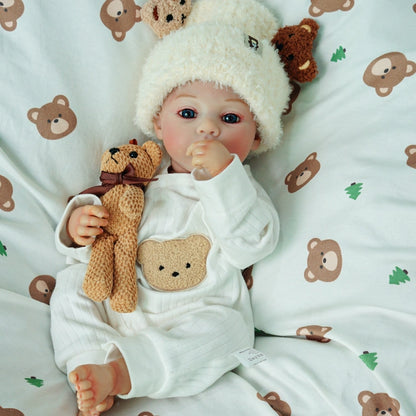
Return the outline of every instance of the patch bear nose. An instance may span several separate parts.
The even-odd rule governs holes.
[[[118,151],[119,153],[119,149],[117,148],[111,148],[109,151],[111,155],[113,155],[117,153]]]
[[[174,277],[176,277],[180,274],[179,273],[175,271],[175,272],[172,273],[173,278]]]

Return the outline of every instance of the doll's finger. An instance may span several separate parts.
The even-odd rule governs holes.
[[[103,233],[103,231],[102,229],[98,227],[94,227],[84,226],[81,225],[77,227],[77,236],[82,238],[83,237],[94,237]]]
[[[85,215],[83,215],[80,219],[80,225],[84,227],[104,227],[108,225],[108,220],[105,218],[99,218],[95,216]]]
[[[73,240],[77,245],[82,246],[87,246],[92,244],[95,240],[95,238],[91,237],[92,238],[80,237],[76,237],[78,238],[74,238]]]
[[[189,156],[197,154],[203,154],[205,151],[207,141],[199,141],[191,144],[187,149],[186,155]]]
[[[84,207],[84,213],[89,216],[94,216],[100,218],[108,218],[109,214],[107,210],[104,206],[98,205],[87,205],[85,206]]]

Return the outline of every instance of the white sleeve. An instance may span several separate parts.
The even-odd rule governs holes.
[[[215,238],[219,243],[224,254],[229,262],[236,267],[243,269],[255,263],[272,252],[278,242],[279,228],[279,218],[273,203],[262,187],[252,177],[248,167],[243,166],[238,157],[234,156],[232,163],[222,172],[212,179],[203,181],[195,180],[195,186],[199,191],[201,202],[204,208],[205,219]]]
[[[251,323],[244,322],[241,312],[225,306],[212,304],[192,313],[186,313],[168,330],[155,327],[149,327],[145,329],[138,335],[113,339],[107,346],[109,355],[113,350],[120,351],[126,362],[131,380],[132,388],[129,394],[120,397],[127,398],[148,396],[152,398],[161,398],[187,396],[202,392],[224,374],[236,367],[239,363],[232,354],[244,348],[251,347],[254,341],[254,329]]]
[[[56,247],[59,252],[67,257],[66,264],[71,264],[79,262],[88,263],[91,250],[91,246],[79,247],[71,247],[72,242],[67,233],[66,224],[73,210],[80,206],[89,205],[102,205],[101,201],[97,196],[90,194],[83,194],[73,197],[67,205],[61,219],[58,224],[55,231],[55,241]]]

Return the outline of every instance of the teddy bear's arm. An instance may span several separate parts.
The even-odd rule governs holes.
[[[135,219],[140,218],[143,210],[144,204],[144,194],[141,188],[134,186],[128,186],[126,190],[120,199],[119,204],[119,208],[127,217],[131,219]]]

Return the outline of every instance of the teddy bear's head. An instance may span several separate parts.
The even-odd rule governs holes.
[[[203,281],[206,275],[206,261],[211,245],[207,238],[201,235],[192,235],[185,239],[177,239],[160,242],[153,240],[147,240],[139,245],[137,259],[142,266],[143,273],[148,283],[155,289],[163,291],[176,291],[185,290],[196,286]]]
[[[101,171],[112,173],[120,173],[124,172],[129,164],[133,166],[135,170],[136,176],[144,178],[151,178],[153,175],[156,169],[160,164],[162,159],[162,152],[159,146],[155,142],[149,141],[145,142],[142,146],[138,145],[136,140],[134,139],[128,144],[108,149],[103,155],[101,161]]]
[[[166,35],[172,31],[176,30],[184,26],[186,19],[189,15],[192,7],[191,0],[150,0],[141,8],[141,15],[142,21],[146,22],[160,38]]]
[[[315,78],[318,72],[317,64],[312,54],[313,42],[317,35],[319,26],[313,19],[305,18],[298,25],[288,26],[279,29],[273,38],[272,43],[278,51],[278,52],[290,79],[301,83],[311,81]]]

